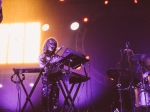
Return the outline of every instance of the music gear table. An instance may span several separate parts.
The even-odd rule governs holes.
[[[72,111],[74,111],[72,110],[77,111],[74,103],[75,99],[80,88],[82,82],[88,81],[90,78],[86,76],[81,75],[77,73],[66,70],[65,69],[55,68],[50,71],[50,76],[49,74],[48,78],[55,78],[57,81],[64,97],[64,103],[61,111],[63,111],[66,105],[70,108],[69,109],[68,112]],[[34,105],[33,104],[30,98],[31,98],[32,95],[39,81],[42,74],[43,70],[42,68],[13,68],[14,74],[16,74],[19,79],[20,82],[26,95],[26,100],[21,110],[21,112],[25,112],[24,111],[28,103],[29,102],[33,110],[35,111]],[[39,74],[34,85],[29,94],[28,93],[23,83],[23,80],[21,78],[21,74],[23,74],[24,73],[39,73]],[[65,76],[69,76],[69,83],[72,84],[70,89],[68,88],[66,83],[63,77]],[[71,96],[72,91],[76,83],[77,84],[78,84],[75,92],[73,96]]]

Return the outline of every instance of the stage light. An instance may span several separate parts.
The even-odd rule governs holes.
[[[1,39],[0,44],[0,64],[5,64],[7,61],[7,57],[6,59],[7,55],[8,47],[8,43],[9,37],[8,39],[9,35],[9,29],[10,25],[8,24],[0,24],[0,41]]]
[[[2,86],[4,85],[0,84],[0,88],[4,87]]]
[[[88,56],[84,57],[89,60],[91,58]]]
[[[77,22],[73,22],[70,27],[72,30],[77,30],[79,27],[79,23]]]
[[[84,18],[83,20],[84,22],[88,22],[88,18]]]
[[[40,53],[40,31],[41,31],[40,27],[40,23],[38,22],[34,22],[32,23],[20,23],[4,24],[0,24],[0,60],[0,64],[21,63],[38,63],[38,57]]]
[[[49,24],[44,24],[42,27],[42,31],[46,31],[49,30],[50,27]]]
[[[109,79],[113,81],[115,79],[111,78]]]
[[[30,83],[29,86],[32,87],[34,86],[34,83]]]
[[[105,0],[104,3],[106,6],[108,4],[108,0]]]
[[[40,34],[41,30],[40,27],[40,23],[36,22],[38,23],[26,23],[25,41],[24,54],[23,63],[37,63],[38,61],[37,57],[39,57],[40,51]]]
[[[134,3],[138,3],[138,0],[134,0]]]
[[[80,66],[75,69],[77,70],[81,70],[81,66]]]

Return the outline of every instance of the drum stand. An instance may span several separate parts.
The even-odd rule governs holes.
[[[133,78],[132,69],[130,58],[130,54],[131,56],[130,51],[128,48],[129,47],[129,43],[126,43],[126,49],[127,55],[127,59],[129,67],[130,75],[130,79],[129,90],[131,98],[132,112],[135,112],[135,101],[134,88]],[[133,56],[133,51],[132,54]]]
[[[117,87],[118,87],[119,96],[120,108],[120,112],[123,112],[123,108],[122,95],[122,90],[124,89],[121,89],[121,85],[120,81],[121,75],[121,73],[118,69],[119,74]]]
[[[136,106],[136,111],[134,112],[137,112],[138,108],[139,107],[143,107],[144,105],[145,110],[144,108],[144,112],[149,112],[149,104],[147,103],[149,103],[148,99],[149,101],[149,97],[150,91],[149,93],[149,88],[146,88],[149,86],[148,77],[148,73],[147,75],[144,79],[143,77],[141,81],[140,80],[140,85],[136,85],[139,87],[135,90],[135,96],[136,94],[135,98],[136,96],[135,100],[136,102],[134,103],[138,104]],[[140,67],[141,75],[144,74],[142,70],[142,66],[140,63]]]

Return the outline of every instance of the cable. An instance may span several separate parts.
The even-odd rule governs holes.
[[[18,94],[18,99],[17,103],[16,112],[19,112],[21,111],[21,91],[20,82],[17,76],[16,77],[16,87]],[[20,111],[18,111],[18,110],[19,110]]]
[[[93,93],[92,88],[92,80],[90,79],[90,83],[89,81],[90,85],[90,88],[91,92],[90,90],[91,95],[90,97],[91,99],[91,103],[93,100],[93,96],[92,98]],[[90,78],[92,78],[91,77],[91,73],[90,68],[90,63],[89,61],[87,65],[88,65],[87,75],[88,73]],[[86,86],[86,99],[87,97],[86,101],[89,97],[88,94],[88,84],[87,86],[88,81],[86,84],[87,88]],[[95,112],[95,109],[92,102],[92,112]],[[90,108],[91,107],[87,107],[89,108],[85,111],[88,112]]]
[[[88,67],[88,72],[85,67],[84,70],[87,77],[90,72],[90,62],[87,63],[89,64],[87,64],[89,68]],[[88,82],[86,82],[86,97],[85,102],[88,98]],[[87,112],[89,109],[89,103],[87,103],[87,109],[88,107]]]
[[[13,77],[18,74],[13,74],[11,77],[11,81],[15,83],[19,83],[17,81],[13,80]],[[22,80],[21,78],[20,82],[24,80],[25,80],[25,76],[26,75],[22,74]]]
[[[90,79],[90,83],[91,95],[91,101],[93,101],[93,99],[92,94],[93,96],[92,85],[91,81]],[[92,102],[92,106],[93,112],[96,112],[94,107]],[[91,78],[91,74],[90,72],[90,76]]]
[[[82,89],[81,90],[80,95],[78,95],[77,100],[78,108],[78,112],[79,112],[79,103],[81,96],[82,91],[84,86],[84,82],[82,85]],[[76,88],[77,88],[77,87],[76,86]]]

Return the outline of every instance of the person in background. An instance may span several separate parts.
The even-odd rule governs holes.
[[[56,78],[48,78],[51,74],[50,75],[50,71],[61,58],[60,56],[55,53],[57,48],[57,41],[53,38],[48,38],[44,43],[43,48],[43,52],[39,57],[39,63],[40,67],[44,69],[44,71],[42,75],[42,112],[55,112],[53,111],[57,110],[58,104],[59,95],[59,91],[58,82],[54,79]]]
[[[2,0],[0,0],[0,23],[1,23],[3,19],[2,8]]]

